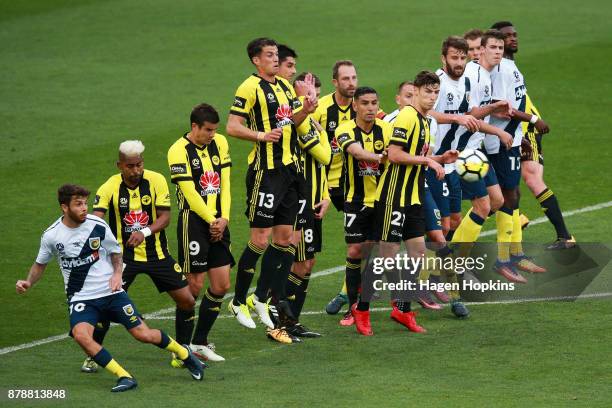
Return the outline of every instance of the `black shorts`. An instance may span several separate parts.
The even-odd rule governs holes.
[[[426,223],[424,210],[421,204],[410,205],[409,207],[395,207],[376,202],[376,214],[375,218],[376,232],[375,236],[376,240],[387,242],[400,242],[415,238],[424,235],[426,231]]]
[[[374,208],[365,206],[363,203],[344,203],[344,219],[345,241],[347,244],[356,243],[361,243],[366,241],[375,239],[374,220]]]
[[[308,209],[312,207],[310,196],[311,196],[311,188],[306,180],[303,176],[303,174],[299,174],[297,178],[298,194],[298,211],[296,216],[296,220],[294,226],[294,231],[299,231],[306,227],[308,214],[307,213]]]
[[[124,262],[125,266],[123,272],[123,289],[127,291],[129,287],[133,282],[138,274],[145,274],[149,276],[160,293],[179,289],[188,285],[187,281],[179,264],[171,257],[167,257],[161,260],[144,262],[128,261]]]
[[[334,187],[329,189],[330,200],[337,211],[341,212],[344,211],[344,190],[342,186],[340,187]]]
[[[208,271],[209,269],[229,265],[232,267],[236,264],[231,253],[231,245],[229,227],[225,229],[222,240],[217,242],[211,242],[210,237],[209,224],[193,212],[187,210],[185,211],[180,211],[177,226],[178,252],[179,263],[185,273],[199,273]]]
[[[528,142],[531,148],[531,152],[528,152],[521,148],[521,161],[535,161],[544,166],[544,162],[542,146],[542,136],[541,134],[529,132],[525,136],[525,138]]]
[[[246,180],[246,189],[247,197],[245,214],[249,221],[251,228],[267,228],[279,225],[288,225],[295,226],[299,205],[299,199],[300,181],[298,177],[304,178],[297,170],[294,164],[270,170],[253,170],[251,166],[247,171]]]
[[[296,262],[302,262],[314,258],[316,253],[321,252],[322,246],[322,220],[314,218],[314,210],[308,207],[305,211],[305,216],[306,222],[301,231],[301,239],[297,246],[296,255]]]

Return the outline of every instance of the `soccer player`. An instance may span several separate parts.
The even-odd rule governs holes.
[[[177,264],[168,251],[165,229],[170,221],[170,196],[167,183],[163,175],[144,168],[143,153],[146,147],[139,140],[129,140],[120,144],[117,166],[121,173],[111,176],[98,190],[94,199],[93,215],[103,219],[107,211],[111,230],[122,248],[124,266],[123,275],[123,288],[126,292],[137,276],[142,273],[149,276],[160,293],[167,292],[176,304],[177,309],[186,314],[193,313],[195,300],[189,289],[181,267]],[[94,332],[94,339],[101,345],[110,324],[106,321],[97,326]],[[176,321],[176,339],[181,344],[189,344],[190,339],[184,337],[181,321]],[[81,369],[84,373],[96,371],[95,361],[88,356]]]
[[[392,126],[376,117],[379,107],[378,93],[373,88],[361,87],[355,90],[352,106],[357,115],[355,119],[345,123],[336,129],[336,139],[344,155],[343,161],[345,169],[344,188],[344,218],[345,240],[347,247],[347,253],[345,277],[349,306],[349,311],[339,323],[344,326],[352,325],[354,320],[350,311],[350,306],[357,301],[358,293],[361,283],[361,260],[367,257],[366,253],[374,238],[374,230],[373,217],[377,183],[383,171],[383,157],[391,135]]]
[[[17,280],[16,285],[16,293],[23,294],[39,281],[49,261],[56,256],[63,276],[68,303],[71,335],[80,347],[100,365],[118,377],[117,385],[112,388],[111,392],[121,392],[135,388],[137,383],[133,376],[116,361],[107,350],[93,339],[94,325],[107,318],[124,326],[135,339],[144,343],[150,343],[174,353],[182,360],[194,379],[202,380],[204,374],[202,365],[186,346],[182,346],[162,331],[150,328],[143,322],[137,309],[122,287],[122,262],[121,247],[115,238],[109,226],[99,217],[87,214],[89,191],[80,186],[67,184],[58,188],[58,199],[63,215],[43,233],[38,255],[25,280]]]
[[[190,116],[191,130],[178,140],[169,148],[167,157],[172,183],[177,185],[176,191],[179,209],[179,215],[177,225],[177,239],[179,243],[179,261],[187,277],[191,292],[196,299],[202,290],[206,273],[208,277],[209,285],[200,304],[198,321],[194,332],[193,325],[195,310],[187,311],[177,308],[176,319],[186,340],[190,340],[190,347],[199,357],[212,361],[224,361],[223,357],[216,353],[215,349],[208,341],[208,335],[218,316],[223,299],[230,286],[230,269],[235,263],[230,250],[230,232],[229,227],[231,200],[230,173],[231,161],[227,139],[217,132],[219,121],[218,112],[210,105],[203,103],[194,107]]]
[[[538,201],[544,212],[555,229],[557,236],[556,241],[546,247],[550,250],[565,249],[575,247],[575,240],[568,230],[555,194],[548,187],[543,180],[544,166],[541,144],[542,135],[548,132],[548,125],[544,122],[529,96],[525,94],[525,115],[531,115],[529,121],[522,121],[523,132],[526,137],[525,141],[530,148],[523,149],[521,157],[521,175],[527,186]],[[495,23],[492,27],[500,30],[505,36],[504,58],[514,61],[514,57],[518,50],[518,36],[515,28],[511,22],[507,21]]]
[[[358,79],[356,69],[352,61],[348,60],[340,60],[335,62],[332,71],[332,81],[335,91],[321,98],[313,118],[322,125],[327,134],[332,153],[332,160],[327,169],[328,186],[330,199],[337,211],[343,211],[344,205],[344,192],[343,165],[342,161],[343,155],[335,137],[336,129],[342,124],[355,119],[355,113],[352,107],[352,99],[358,84]],[[348,301],[345,282],[341,290],[327,305],[325,310],[329,314],[337,314]]]
[[[481,39],[483,34],[482,30],[478,29],[471,29],[464,34],[463,37],[468,43],[468,48],[467,57],[469,61],[478,61],[482,50],[481,43],[482,43]]]
[[[441,156],[428,156],[430,139],[429,124],[426,113],[433,108],[439,93],[439,77],[433,73],[424,71],[417,74],[414,83],[415,89],[414,104],[401,110],[393,125],[393,131],[387,152],[389,161],[377,185],[375,205],[375,239],[380,240],[381,254],[386,257],[394,257],[399,250],[400,242],[404,240],[409,256],[417,258],[425,256],[425,222],[421,200],[424,186],[424,166],[428,166],[436,170],[439,179],[444,178],[444,170],[440,163],[452,162],[456,159],[458,152],[450,149]],[[369,311],[369,298],[363,293],[372,290],[363,286],[359,302],[351,308],[358,334],[369,336],[373,334],[371,327]],[[399,300],[395,302],[391,317],[414,332],[425,332],[423,328],[416,323],[414,312],[410,311],[410,302]]]
[[[492,125],[504,130],[513,136],[512,147],[508,150],[501,147],[499,138],[490,135],[486,136],[484,142],[487,154],[497,176],[504,198],[504,203],[496,214],[498,249],[498,257],[495,266],[496,271],[506,278],[514,279],[517,283],[525,283],[526,279],[518,273],[517,269],[533,273],[541,273],[547,271],[537,265],[523,253],[521,244],[522,238],[522,232],[518,206],[519,201],[520,165],[520,148],[523,136],[521,121],[529,122],[533,117],[525,112],[525,103],[526,87],[522,75],[512,60],[503,57],[500,62],[491,70],[492,96],[492,101],[508,101],[512,109],[510,115],[492,115],[489,120]],[[497,54],[502,54],[504,50],[504,41],[505,35],[498,30],[490,30],[495,33],[487,45],[495,48]],[[548,130],[547,126],[540,118],[540,123],[533,121],[544,132]],[[486,36],[487,32],[483,38],[483,44]]]
[[[277,44],[273,39],[259,38],[250,42],[247,47],[248,57],[259,72],[250,76],[238,87],[227,123],[227,132],[230,136],[253,142],[254,146],[248,158],[247,185],[247,204],[246,215],[250,224],[250,239],[239,260],[234,298],[231,305],[233,312],[240,321],[247,322],[250,318],[246,304],[257,313],[260,319],[269,330],[268,335],[279,341],[290,343],[291,339],[282,328],[276,328],[269,316],[268,293],[271,289],[278,297],[279,316],[293,317],[285,298],[286,283],[296,252],[290,245],[297,214],[299,209],[298,195],[300,171],[298,160],[295,153],[298,142],[296,129],[310,113],[314,112],[317,102],[313,83],[308,83],[308,93],[302,105],[290,83],[278,76],[279,64]],[[261,255],[261,270],[255,293],[246,299],[247,292],[255,272],[256,264]],[[272,243],[267,245],[271,236]]]

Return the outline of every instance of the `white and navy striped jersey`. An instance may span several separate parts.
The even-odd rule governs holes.
[[[107,223],[101,218],[88,214],[86,220],[76,228],[69,228],[62,221],[62,216],[43,233],[40,247],[36,262],[45,265],[55,256],[58,261],[64,280],[66,294],[69,301],[76,301],[94,299],[113,294],[108,283],[114,271],[111,260],[111,254],[121,254],[121,248]]]
[[[463,75],[469,79],[471,86],[471,90],[469,98],[469,108],[470,112],[474,107],[479,107],[489,105],[492,100],[492,85],[490,72],[474,61],[469,61]],[[481,132],[475,132],[469,139],[465,145],[458,146],[458,150],[464,150],[465,148],[474,149],[478,149],[481,147],[485,134]],[[490,115],[482,119],[488,123],[490,120]]]
[[[523,76],[517,67],[514,61],[503,57],[501,61],[491,72],[491,78],[493,89],[492,100],[508,100],[513,108],[520,111],[525,111],[526,99],[527,92]],[[520,146],[523,135],[521,123],[520,119],[512,119],[508,120],[499,118],[492,116],[490,120],[490,124],[506,131],[514,137],[513,146]],[[491,135],[487,135],[485,142],[487,153],[494,154],[499,152],[500,140],[495,136]]]

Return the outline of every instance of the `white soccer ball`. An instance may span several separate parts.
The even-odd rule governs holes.
[[[484,178],[489,170],[489,162],[485,154],[478,150],[466,149],[459,153],[459,155],[455,164],[458,175],[466,182],[475,182]]]

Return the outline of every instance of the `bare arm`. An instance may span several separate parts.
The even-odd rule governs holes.
[[[485,122],[482,122],[481,127],[480,127],[482,131],[488,134],[494,135],[498,137],[503,145],[508,149],[512,148],[513,140],[512,134],[511,135],[500,128],[496,127]]]
[[[255,142],[277,142],[280,138],[282,134],[282,129],[276,128],[271,131],[266,133],[262,132],[258,132],[250,129],[245,125],[246,121],[246,118],[236,115],[230,113],[226,127],[227,134],[233,137],[244,140]]]
[[[16,290],[18,294],[23,294],[31,287],[40,280],[44,271],[46,267],[46,264],[40,264],[35,262],[31,267],[26,280],[18,280],[16,283]]]
[[[501,100],[490,104],[476,107],[473,107],[469,113],[471,115],[478,119],[482,119],[494,113],[500,113],[507,116],[510,111],[509,103],[505,100]]]
[[[383,155],[370,152],[366,150],[358,143],[351,143],[346,149],[347,153],[354,157],[355,159],[370,162],[380,163]]]
[[[109,285],[112,291],[115,292],[121,290],[122,286],[122,280],[123,266],[122,257],[121,253],[111,253],[111,260],[113,267],[113,274],[109,282]]]
[[[479,131],[478,130],[479,121],[475,117],[470,114],[452,114],[442,113],[432,110],[427,113],[430,115],[439,123],[446,124],[457,124],[465,127],[469,130],[473,132]]]
[[[511,116],[513,118],[519,119],[523,122],[531,122],[532,118],[536,117],[537,119],[534,125],[536,129],[537,129],[539,133],[544,134],[549,132],[549,128],[547,123],[543,120],[535,115],[530,114],[516,109],[512,109]]]

